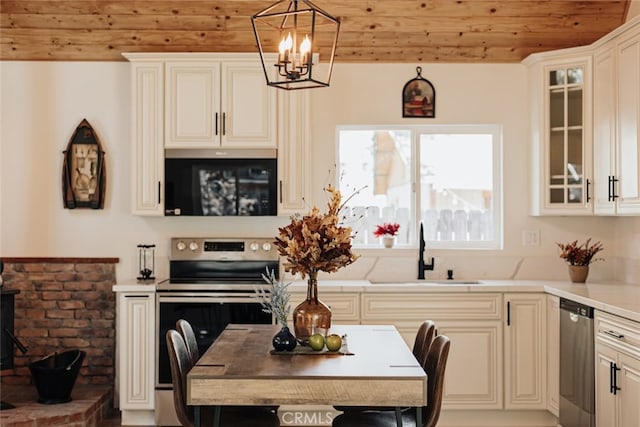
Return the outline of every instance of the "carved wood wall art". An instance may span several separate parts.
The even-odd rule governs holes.
[[[104,165],[104,159],[105,153],[95,132],[87,120],[83,119],[74,132],[64,152],[62,180],[63,198],[64,207],[68,209],[81,208],[102,209],[104,205],[106,182],[106,169]]]

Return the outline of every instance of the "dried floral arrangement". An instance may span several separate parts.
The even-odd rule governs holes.
[[[284,271],[294,274],[300,273],[303,280],[307,274],[314,279],[320,270],[329,273],[351,264],[359,257],[352,252],[352,229],[341,224],[341,212],[347,202],[353,195],[343,202],[341,192],[335,187],[329,185],[323,189],[331,195],[327,211],[323,213],[315,206],[305,215],[296,214],[291,217],[291,223],[284,227],[279,228],[279,234],[275,239],[274,243],[280,255],[287,259],[283,264]]]
[[[557,244],[561,251],[560,256],[562,258],[569,264],[575,266],[587,266],[591,263],[599,260],[603,260],[603,258],[594,258],[595,255],[604,249],[602,244],[599,241],[595,243],[591,244],[591,237],[584,243],[579,245],[577,240],[566,244],[557,243]]]
[[[396,236],[400,227],[399,223],[384,223],[380,225],[377,225],[373,233],[375,237],[390,236]]]
[[[289,300],[290,300],[290,295],[287,289],[291,282],[285,284],[285,283],[276,279],[274,270],[269,271],[267,267],[267,274],[262,274],[262,278],[268,283],[270,284],[270,293],[267,293],[263,288],[255,288],[256,295],[262,307],[262,311],[269,314],[272,314],[280,325],[284,327],[287,326],[287,321],[291,308]]]

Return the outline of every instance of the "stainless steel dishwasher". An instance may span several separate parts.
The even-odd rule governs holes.
[[[559,423],[560,427],[595,427],[595,381],[593,308],[573,301],[560,298],[560,386]]]

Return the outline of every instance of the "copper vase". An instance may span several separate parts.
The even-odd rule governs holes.
[[[293,312],[293,321],[295,336],[299,341],[306,342],[311,335],[318,333],[325,335],[331,325],[331,311],[329,307],[318,299],[317,284],[317,271],[309,275],[306,300],[297,306]]]

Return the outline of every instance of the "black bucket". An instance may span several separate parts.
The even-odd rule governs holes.
[[[63,403],[71,401],[71,393],[86,354],[86,352],[77,349],[65,351],[61,353],[53,353],[40,360],[29,364],[32,379],[37,389],[39,397],[37,402],[45,404],[52,404]]]

